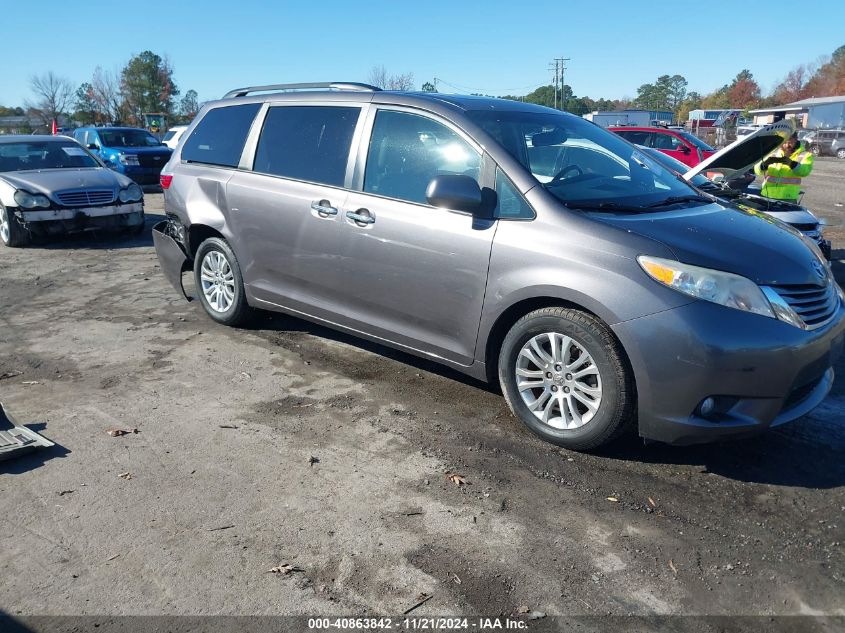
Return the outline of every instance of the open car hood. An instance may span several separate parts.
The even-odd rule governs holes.
[[[685,180],[689,181],[695,176],[701,173],[710,178],[716,174],[722,174],[725,180],[744,173],[753,168],[755,164],[774,151],[795,131],[795,124],[793,119],[787,119],[761,127],[749,135],[732,143],[714,154],[686,172],[683,176]]]

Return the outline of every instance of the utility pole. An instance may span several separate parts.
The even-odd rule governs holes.
[[[553,70],[554,72],[553,87],[554,85],[554,108],[557,109],[558,95],[558,89],[559,67],[559,59],[554,59],[553,63],[549,63],[549,70]]]
[[[566,62],[570,61],[570,58],[556,58],[554,59],[556,71],[556,81],[559,81],[560,89],[559,87],[560,95],[560,109],[564,110],[565,106],[564,95],[563,91],[565,85],[564,80],[564,76],[566,68]],[[558,90],[556,82],[556,95]]]

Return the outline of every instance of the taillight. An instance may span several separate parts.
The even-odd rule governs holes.
[[[170,175],[160,174],[160,184],[163,190],[169,189],[173,178],[174,176]]]

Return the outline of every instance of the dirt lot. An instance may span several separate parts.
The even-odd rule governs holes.
[[[812,415],[783,429],[749,441],[682,449],[628,442],[596,455],[571,453],[540,442],[509,415],[501,397],[485,386],[434,365],[287,317],[262,313],[252,329],[230,330],[207,319],[197,304],[184,303],[162,277],[148,236],[135,241],[84,236],[22,250],[0,249],[0,396],[14,415],[57,443],[56,449],[0,464],[0,609],[9,614],[399,614],[415,604],[421,592],[434,596],[414,614],[508,614],[524,606],[550,614],[845,614],[845,463],[845,380],[838,380],[829,399]],[[845,161],[819,160],[804,202],[830,221],[836,256],[845,257]],[[160,194],[147,195],[149,225],[162,213]],[[111,427],[139,428],[138,434],[110,437]],[[299,570],[277,575],[267,571],[286,562]],[[447,470],[466,478],[462,487],[447,479]]]

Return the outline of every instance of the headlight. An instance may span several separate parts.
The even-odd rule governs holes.
[[[31,194],[23,190],[19,190],[14,193],[14,201],[22,208],[28,209],[39,208],[49,208],[51,205],[50,201],[46,196],[39,194]]]
[[[771,306],[760,287],[749,279],[730,273],[685,264],[675,261],[642,255],[637,258],[639,263],[646,273],[658,282],[685,294],[732,308],[751,312],[769,317],[776,318]]]
[[[140,165],[139,164],[138,156],[134,154],[129,154],[119,153],[118,158],[119,162],[124,165],[136,166]]]
[[[119,200],[124,203],[138,201],[144,196],[141,188],[138,184],[134,183],[119,191],[118,196]]]

